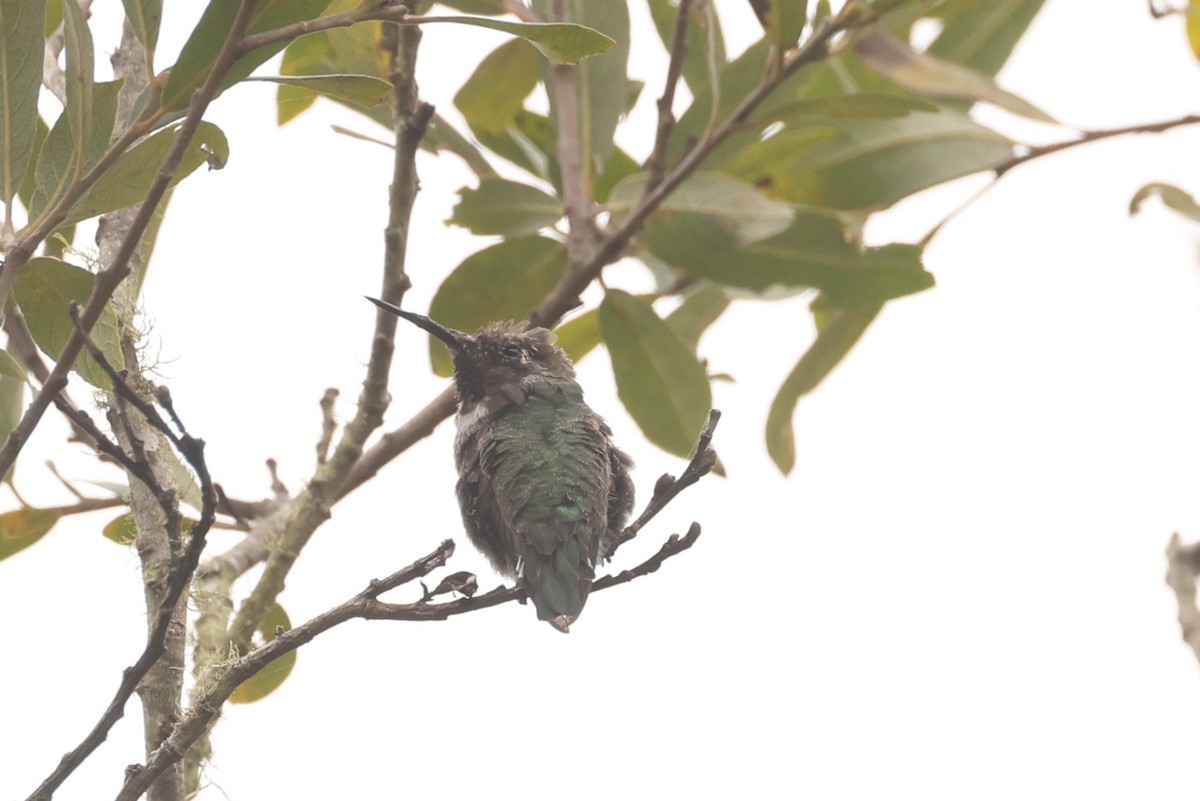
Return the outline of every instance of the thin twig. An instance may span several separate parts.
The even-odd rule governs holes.
[[[684,60],[687,53],[686,38],[689,22],[689,16],[693,0],[681,0],[678,7],[670,58],[663,93],[657,103],[658,115],[655,144],[646,164],[648,174],[646,187],[646,191],[650,191],[661,181],[665,168],[667,147],[676,122],[673,109],[676,88],[681,74]]]
[[[204,456],[204,443],[185,432],[177,438],[155,412],[148,420],[177,444],[181,454],[195,472],[201,486],[202,506],[199,520],[193,527],[186,547],[166,578],[159,612],[151,627],[142,654],[134,664],[125,670],[114,697],[93,728],[75,748],[66,754],[54,770],[29,797],[27,801],[49,801],[55,791],[107,737],[110,730],[123,715],[125,707],[140,683],[165,651],[165,642],[173,614],[197,567],[207,534],[215,519],[216,495]],[[110,375],[121,398],[136,396],[87,335],[83,334],[85,342],[97,363]],[[120,461],[128,468],[129,457],[95,429],[93,434],[106,450],[110,446],[121,453]],[[148,469],[145,464],[134,463],[130,472],[141,480]],[[147,486],[158,489],[151,473]],[[164,498],[164,513],[168,513],[168,500]]]
[[[609,546],[605,557],[610,558],[621,545],[636,537],[640,530],[676,497],[684,490],[697,482],[711,471],[716,462],[717,456],[711,445],[714,433],[721,416],[720,410],[711,409],[700,433],[694,455],[678,479],[668,474],[663,474],[656,483],[652,497],[643,511],[634,522],[625,527]]]
[[[454,542],[447,540],[431,553],[388,577],[371,581],[365,589],[344,603],[276,637],[225,668],[158,749],[151,756],[145,766],[133,766],[128,772],[125,784],[115,801],[135,801],[156,778],[180,760],[189,747],[210,727],[227,699],[237,687],[279,657],[293,651],[334,627],[353,619],[408,621],[436,621],[523,599],[526,595],[520,587],[499,587],[485,594],[442,603],[393,604],[377,600],[381,594],[423,577],[445,564],[454,550]],[[592,592],[602,591],[654,572],[668,559],[690,548],[700,536],[700,525],[692,524],[685,536],[672,535],[655,554],[634,568],[615,575],[601,577],[592,584]]]

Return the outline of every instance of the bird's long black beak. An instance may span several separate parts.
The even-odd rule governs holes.
[[[380,308],[410,322],[426,331],[447,345],[452,352],[459,352],[466,342],[470,341],[471,337],[464,333],[441,325],[425,316],[403,310],[392,304],[382,300],[366,296],[365,298]]]

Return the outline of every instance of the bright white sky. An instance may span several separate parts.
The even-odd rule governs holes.
[[[1128,198],[1145,182],[1164,179],[1200,192],[1195,129],[1085,147],[1020,167],[940,234],[926,256],[938,288],[892,304],[843,366],[797,412],[798,468],[785,481],[768,462],[761,433],[771,395],[812,335],[803,302],[738,304],[701,344],[712,369],[738,379],[715,387],[727,480],[710,479],[671,506],[616,566],[636,563],[695,518],[705,526],[699,545],[651,578],[595,596],[569,638],[535,621],[532,609],[512,605],[439,624],[350,623],[303,649],[290,681],[263,703],[230,710],[219,725],[207,799],[393,797],[807,797],[825,799],[1195,798],[1200,673],[1180,640],[1162,552],[1172,531],[1200,538],[1200,282],[1197,229],[1153,204],[1138,218],[1127,217]],[[322,390],[339,386],[345,417],[356,394],[375,313],[360,297],[378,288],[389,152],[330,132],[331,121],[373,133],[367,122],[327,104],[278,131],[268,85],[234,89],[211,112],[232,141],[228,169],[189,179],[175,197],[147,283],[148,348],[191,430],[208,441],[213,473],[234,496],[266,495],[269,456],[294,490],[310,472]],[[39,545],[0,565],[0,636],[10,645],[1,663],[0,798],[24,797],[94,722],[144,639],[136,556],[99,536],[111,513],[66,521]],[[1095,129],[1171,118],[1200,108],[1200,69],[1184,43],[1181,18],[1153,22],[1143,4],[1051,0],[1001,77],[1005,85],[1065,121]],[[325,610],[452,536],[461,542],[453,568],[478,570],[484,588],[496,580],[460,534],[448,425],[338,507],[295,570],[282,600],[295,622]],[[444,274],[478,243],[442,223],[466,175],[453,158],[424,158],[406,304],[423,310]],[[475,57],[503,41],[492,33],[441,25],[424,35],[423,94],[445,112]],[[583,362],[580,380],[634,458],[643,499],[660,473],[683,465],[646,445],[616,400],[606,356]],[[115,795],[125,765],[142,759],[136,703],[100,752],[56,797],[65,801]],[[63,447],[57,420],[28,447],[17,482],[33,503],[65,502],[39,462],[48,453],[69,477],[103,479],[82,450]],[[424,336],[401,329],[389,426],[399,424],[443,385],[428,374]],[[913,240],[981,183],[976,178],[908,202],[870,228],[874,241]],[[637,74],[649,81],[642,117],[662,83],[656,42],[635,42]],[[719,3],[746,40],[752,19],[745,3]],[[192,20],[169,19],[160,51],[172,53]],[[651,141],[645,126],[621,143],[643,156]],[[1007,130],[1045,139],[1049,134],[1002,120]],[[232,535],[214,533],[213,549],[229,547]]]

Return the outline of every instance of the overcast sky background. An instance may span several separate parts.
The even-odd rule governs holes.
[[[1196,129],[1080,147],[1018,168],[948,226],[926,253],[938,288],[891,304],[860,345],[796,414],[798,468],[785,480],[769,462],[761,435],[770,398],[813,334],[804,301],[737,304],[701,343],[711,369],[737,378],[713,387],[723,417],[716,444],[729,471],[681,497],[621,555],[617,569],[636,563],[695,519],[705,527],[699,544],[651,577],[595,596],[568,638],[537,622],[531,608],[511,605],[436,624],[351,622],[303,648],[293,676],[271,698],[224,714],[204,799],[383,796],[600,797],[763,795],[828,799],[1195,798],[1200,672],[1180,640],[1162,552],[1172,531],[1200,538],[1200,279],[1197,228],[1154,204],[1131,220],[1127,200],[1145,182],[1163,179],[1200,192]],[[149,351],[191,432],[206,439],[213,475],[236,497],[266,496],[268,456],[294,491],[311,472],[323,389],[339,386],[343,419],[356,398],[375,313],[360,296],[377,292],[391,155],[383,148],[331,133],[331,121],[378,135],[367,121],[326,103],[280,130],[274,126],[273,88],[252,84],[229,91],[210,112],[232,143],[227,169],[190,178],[175,195],[145,287]],[[112,512],[66,520],[40,544],[0,564],[0,687],[0,798],[24,797],[94,722],[144,641],[144,618],[136,556],[99,536]],[[1184,42],[1182,18],[1152,21],[1144,4],[1050,0],[1001,76],[1005,86],[1070,124],[1096,129],[1161,120],[1200,110],[1200,68]],[[281,599],[294,623],[311,618],[453,536],[461,545],[451,567],[478,571],[483,588],[498,581],[463,537],[453,493],[452,428],[446,425],[340,504],[300,560]],[[423,156],[406,306],[423,311],[446,272],[481,243],[442,223],[467,175],[455,159]],[[495,33],[440,25],[425,32],[420,75],[423,95],[444,112],[478,56],[504,41]],[[578,369],[589,398],[634,458],[643,501],[658,476],[683,465],[646,444],[615,398],[607,356],[593,354]],[[105,479],[84,450],[61,445],[64,425],[49,417],[18,465],[19,488],[34,504],[69,500],[39,462],[48,455],[73,479]],[[67,801],[115,795],[125,765],[143,759],[137,703],[97,754],[55,797]],[[924,194],[871,223],[872,242],[912,241],[986,181],[976,177]],[[428,373],[424,335],[400,329],[387,428],[400,424],[444,385]],[[646,155],[665,60],[642,24],[631,72],[649,82],[633,129],[618,136],[630,153]],[[734,50],[755,34],[747,3],[719,2]],[[167,18],[159,52],[175,53],[195,18]],[[1037,142],[1054,132],[982,111],[981,117]],[[616,266],[612,284],[639,288],[640,273]],[[236,541],[229,532],[213,532],[213,554]],[[97,3],[102,21],[120,6]]]

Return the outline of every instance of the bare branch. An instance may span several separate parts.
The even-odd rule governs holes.
[[[678,479],[668,474],[663,474],[656,483],[653,494],[645,509],[634,522],[627,526],[608,547],[605,557],[610,558],[621,545],[636,537],[640,530],[684,490],[697,482],[711,471],[716,462],[717,456],[711,445],[714,433],[721,416],[720,410],[713,409],[708,412],[706,422],[699,435],[695,453],[684,471]]]
[[[346,602],[279,636],[229,665],[215,680],[144,766],[132,766],[116,801],[135,801],[158,776],[178,762],[189,748],[214,722],[223,704],[237,687],[280,656],[293,651],[334,627],[353,619],[409,621],[429,621],[440,620],[523,599],[526,594],[518,587],[499,587],[485,594],[442,603],[393,604],[377,600],[381,594],[423,577],[445,564],[454,551],[454,542],[447,540],[434,551],[405,568],[383,579],[373,581],[361,592]],[[685,536],[672,535],[657,553],[636,567],[616,575],[602,577],[593,583],[592,592],[602,591],[654,572],[668,559],[690,548],[700,536],[700,526],[694,522]]]

